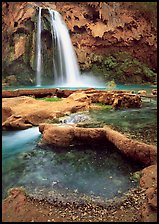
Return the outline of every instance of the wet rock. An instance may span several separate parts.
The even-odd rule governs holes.
[[[91,118],[87,115],[83,114],[73,114],[68,117],[66,117],[62,120],[60,120],[64,123],[69,124],[75,124],[87,121],[91,120],[89,119]]]

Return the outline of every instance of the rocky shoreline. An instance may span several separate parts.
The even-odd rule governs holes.
[[[65,221],[129,221],[137,222],[142,221],[157,221],[157,147],[153,145],[150,145],[130,139],[118,132],[106,126],[102,128],[82,128],[72,125],[48,124],[49,121],[65,115],[79,111],[88,111],[93,102],[102,102],[106,104],[112,104],[120,102],[120,107],[122,101],[128,103],[130,107],[136,107],[135,100],[140,108],[141,104],[141,96],[138,94],[132,94],[132,92],[122,91],[99,91],[92,89],[84,90],[70,92],[64,91],[60,94],[66,94],[67,96],[63,98],[62,102],[52,102],[54,106],[50,107],[51,103],[39,101],[32,97],[28,96],[20,96],[5,98],[2,99],[2,125],[4,129],[22,129],[38,125],[43,135],[43,144],[64,145],[62,146],[76,143],[77,140],[81,142],[86,140],[104,142],[109,141],[115,145],[120,150],[129,157],[131,157],[137,161],[143,163],[145,167],[137,178],[138,178],[140,184],[139,188],[127,192],[120,200],[118,199],[107,201],[101,204],[94,201],[87,201],[81,205],[78,203],[64,202],[63,204],[62,200],[55,200],[52,204],[44,199],[36,199],[30,195],[29,197],[22,190],[13,188],[7,198],[3,200],[3,208],[2,217],[3,221],[40,221],[38,217],[39,215],[41,217],[41,221],[56,221],[60,220]],[[129,99],[129,101],[124,101],[126,95]],[[44,94],[50,94],[46,90]],[[9,94],[14,94],[11,90]],[[32,215],[29,216],[28,210]]]

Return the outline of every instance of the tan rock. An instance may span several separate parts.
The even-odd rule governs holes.
[[[10,107],[2,107],[2,123],[7,120],[7,118],[11,116],[12,115],[12,111]]]
[[[32,124],[27,120],[24,118],[13,115],[12,114],[9,118],[2,123],[2,128],[3,130],[14,129],[26,129],[32,127]]]
[[[69,99],[73,99],[75,101],[83,102],[87,102],[89,105],[91,102],[92,101],[88,98],[87,94],[82,91],[78,92],[76,92],[72,94],[67,98]]]
[[[111,142],[122,152],[127,156],[132,158],[133,159],[146,165],[148,165],[155,164],[157,160],[157,147],[153,145],[149,145],[138,141],[127,138],[125,135],[118,132],[114,130],[107,126],[104,126],[105,131],[106,135],[106,138]]]
[[[147,91],[145,90],[140,90],[139,89],[138,94],[145,96],[147,95]]]
[[[61,100],[63,101],[55,102],[47,102],[43,100],[36,100],[35,98],[26,96],[19,96],[21,97],[7,98],[3,98],[2,103],[3,107],[10,107],[13,112],[13,116],[9,117],[3,124],[3,129],[7,128],[8,129],[9,127],[16,128],[24,128],[29,127],[33,125],[38,125],[39,123],[46,122],[54,122],[56,118],[63,116],[66,114],[75,112],[80,111],[88,110],[89,108],[89,100],[86,96],[86,102],[81,102],[81,97],[80,99],[75,101],[73,98],[68,98]],[[17,115],[19,116],[21,117],[17,117]]]
[[[24,37],[21,36],[21,37],[16,38],[15,43],[15,51],[14,60],[18,58],[25,53],[26,46],[25,48],[26,40],[27,40],[26,36]]]
[[[39,128],[40,132],[41,130],[43,134],[43,142],[48,144],[51,145],[60,146],[64,147],[69,146],[72,142],[74,135],[73,128],[72,126],[64,125],[51,125],[47,126],[41,125],[43,126]]]
[[[50,145],[63,146],[68,146],[71,144],[77,144],[77,142],[83,144],[88,143],[86,144],[101,142],[106,141],[105,134],[105,130],[101,128],[83,128],[75,127],[75,125],[49,124],[50,125],[44,124],[40,124],[39,127],[39,131],[42,132],[43,136],[43,142]]]

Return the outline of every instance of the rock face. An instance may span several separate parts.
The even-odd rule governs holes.
[[[150,5],[148,3],[137,5],[134,3],[112,3],[100,2],[95,3],[87,2],[64,2],[20,2],[16,3],[12,2],[2,2],[2,40],[3,60],[2,58],[3,81],[9,85],[19,84],[23,85],[27,84],[31,85],[35,84],[35,64],[37,15],[39,6],[43,7],[42,14],[42,24],[43,28],[42,33],[43,56],[44,62],[43,66],[44,74],[44,81],[47,85],[52,79],[52,48],[51,31],[49,21],[48,7],[59,11],[63,17],[69,29],[73,45],[77,55],[81,70],[91,70],[99,75],[99,72],[107,80],[114,80],[120,82],[136,83],[149,82],[154,82],[156,78],[157,57],[157,33],[156,24],[157,20],[156,7],[155,3]]]

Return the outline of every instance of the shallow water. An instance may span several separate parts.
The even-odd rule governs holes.
[[[130,173],[140,170],[140,166],[134,164],[126,159],[119,153],[116,150],[112,145],[100,146],[100,150],[97,145],[92,146],[72,147],[68,148],[65,150],[61,148],[55,149],[51,149],[47,148],[43,149],[36,145],[40,138],[40,135],[37,128],[32,128],[24,131],[8,131],[2,133],[3,148],[2,149],[3,153],[2,174],[2,188],[3,198],[6,197],[7,190],[11,187],[21,186],[25,187],[29,194],[35,195],[36,197],[41,194],[44,198],[51,194],[52,191],[56,190],[59,192],[73,192],[90,195],[99,196],[106,198],[112,198],[115,196],[119,196],[124,192],[137,185],[137,183],[130,180]]]
[[[89,85],[85,85],[78,87],[80,86],[75,87],[71,87],[67,86],[66,87],[62,86],[50,85],[34,86],[19,86],[7,87],[3,87],[3,90],[7,90],[24,89],[39,89],[52,88],[69,89],[74,90],[79,89],[94,88],[100,90],[111,90],[107,88],[106,85],[103,84],[99,85],[94,85],[94,87],[92,83],[91,82],[91,86]],[[117,86],[112,89],[115,90],[132,90],[136,93],[140,90],[145,90],[150,94],[152,90],[153,89],[157,88],[156,86],[144,85],[115,85]]]
[[[96,110],[92,110],[90,113],[90,117],[94,120],[94,124],[89,124],[84,126],[87,127],[102,127],[105,125],[109,125],[118,130],[129,135],[130,136],[136,139],[141,140],[147,143],[157,144],[157,99],[151,99],[146,98],[142,99],[142,107],[140,108],[134,108],[115,110],[111,109],[111,110],[106,109]]]

